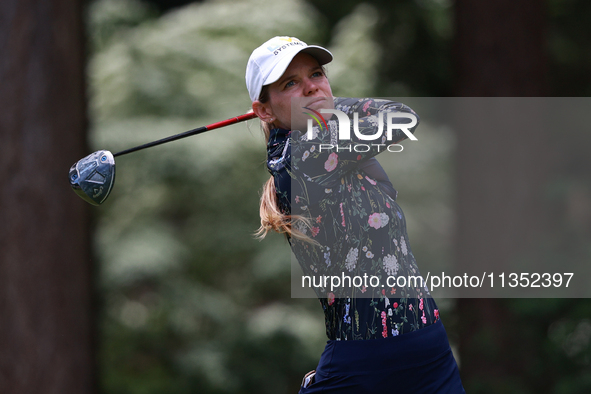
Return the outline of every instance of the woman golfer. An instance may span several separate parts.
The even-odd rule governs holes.
[[[262,237],[270,230],[285,233],[306,277],[314,288],[324,311],[328,341],[315,372],[306,375],[300,393],[464,393],[459,375],[436,304],[422,280],[409,244],[404,216],[396,201],[397,194],[375,157],[380,152],[400,150],[396,143],[412,134],[419,120],[415,112],[403,104],[385,100],[334,98],[322,65],[332,61],[332,54],[324,48],[307,44],[293,37],[274,37],[253,51],[247,65],[246,82],[253,110],[260,119],[267,139],[267,166],[272,176],[264,186],[260,204],[261,226],[259,232]]]

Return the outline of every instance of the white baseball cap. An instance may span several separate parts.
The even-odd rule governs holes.
[[[264,43],[253,51],[249,59],[246,70],[246,84],[252,102],[258,100],[263,86],[270,84],[278,80],[283,74],[293,59],[298,53],[303,52],[310,54],[322,65],[332,62],[333,56],[327,49],[314,45],[308,45],[304,42],[294,37],[281,36],[277,36]]]

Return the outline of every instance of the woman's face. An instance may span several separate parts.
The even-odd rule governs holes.
[[[330,85],[322,68],[314,57],[305,53],[299,53],[294,58],[280,79],[269,85],[269,99],[265,104],[258,101],[253,102],[253,110],[261,120],[272,123],[277,127],[290,130],[295,129],[305,130],[306,122],[310,117],[304,113],[306,107],[318,111],[322,109],[334,109],[334,103]],[[325,114],[324,119],[330,118],[331,114]],[[294,111],[292,115],[292,104]]]

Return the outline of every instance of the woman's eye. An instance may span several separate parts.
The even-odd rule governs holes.
[[[323,76],[323,73],[319,71],[316,72],[311,75],[314,77],[319,77]]]
[[[294,85],[295,83],[294,81],[290,81],[286,83],[285,88],[288,88]]]

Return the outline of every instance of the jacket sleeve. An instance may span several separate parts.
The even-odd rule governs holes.
[[[309,181],[313,181],[324,187],[329,187],[337,183],[344,174],[358,167],[359,163],[387,150],[388,146],[400,142],[409,136],[401,129],[405,129],[414,134],[419,120],[418,115],[409,107],[401,103],[378,99],[346,99],[336,98],[334,108],[345,113],[350,120],[348,140],[339,137],[339,123],[334,117],[327,122],[328,128],[315,126],[309,133],[292,132],[292,148],[291,163],[294,170],[301,173]],[[401,127],[391,130],[391,139],[387,139],[387,122],[391,116],[390,124],[400,125],[407,124],[412,127]],[[355,113],[358,119],[355,123]],[[412,118],[416,118],[416,124]]]

